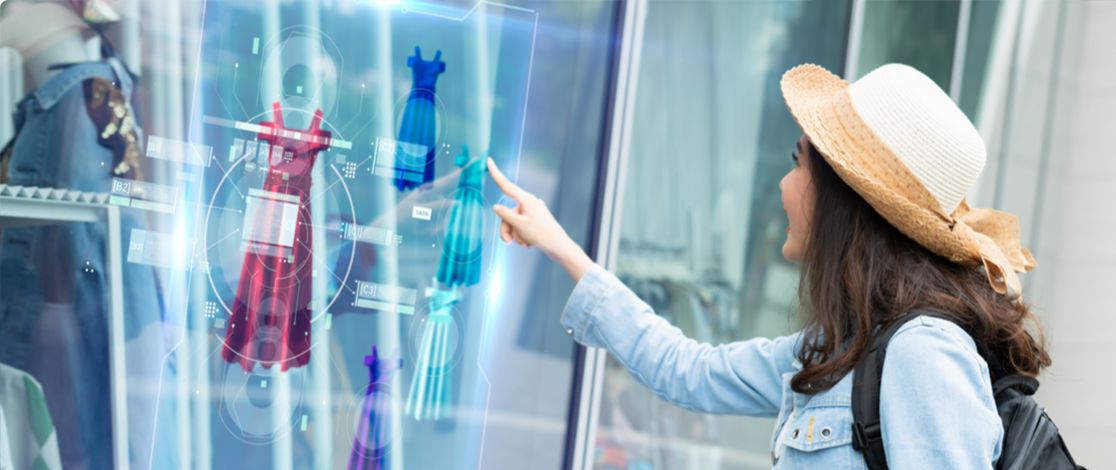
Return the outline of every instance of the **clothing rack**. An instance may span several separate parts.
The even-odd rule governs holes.
[[[119,208],[108,203],[109,194],[73,191],[64,189],[16,186],[0,184],[0,231],[5,227],[21,227],[67,223],[105,223],[107,227],[106,234],[106,255],[108,266],[107,278],[109,290],[109,326],[111,398],[114,468],[126,470],[129,466],[129,455],[127,421],[125,369],[122,264],[121,247],[120,218]]]

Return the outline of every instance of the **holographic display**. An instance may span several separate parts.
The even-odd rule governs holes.
[[[470,286],[479,283],[481,271],[480,263],[486,222],[489,216],[487,202],[484,196],[484,181],[487,177],[487,165],[484,158],[471,159],[467,147],[463,147],[462,152],[455,158],[455,164],[462,169],[446,228],[436,281],[449,286]]]
[[[415,313],[415,308],[417,293],[414,289],[357,281],[357,288],[355,306],[387,312],[401,313],[409,315]]]
[[[383,358],[379,356],[377,347],[373,344],[371,354],[365,357],[363,363],[368,369],[369,378],[368,384],[359,400],[359,405],[351,451],[347,467],[348,470],[386,470],[388,466],[385,457],[392,439],[389,422],[391,413],[390,384],[391,374],[403,366],[401,359]]]
[[[406,405],[405,412],[419,420],[428,419],[439,420],[443,415],[443,410],[449,401],[449,397],[451,374],[460,340],[453,313],[453,309],[460,299],[457,291],[454,287],[447,290],[433,288],[429,295],[428,312],[416,324],[419,332],[415,368]]]
[[[315,111],[308,130],[296,130],[285,127],[281,104],[276,101],[273,105],[273,121],[261,123],[269,131],[259,133],[259,140],[271,144],[269,157],[270,169],[264,183],[264,190],[248,200],[265,202],[249,203],[244,234],[247,243],[268,248],[246,252],[236,297],[226,332],[226,343],[221,355],[228,361],[240,363],[248,373],[256,361],[267,369],[277,362],[282,370],[304,365],[309,361],[311,311],[308,307],[311,298],[312,236],[309,198],[311,194],[311,170],[318,154],[327,149],[331,132],[321,130],[322,111]],[[258,196],[266,193],[272,195],[274,199]]]
[[[398,135],[397,148],[393,155],[395,184],[401,191],[430,183],[433,179],[435,154],[437,139],[437,122],[436,85],[437,79],[446,69],[446,64],[441,60],[442,54],[440,50],[436,52],[432,60],[427,61],[422,58],[421,48],[416,45],[414,55],[407,59],[407,66],[412,70],[412,83],[403,112]]]
[[[348,468],[447,468],[437,457],[418,452],[436,434],[466,454],[481,449],[490,394],[483,338],[497,319],[489,311],[500,282],[502,255],[490,206],[499,192],[486,182],[488,157],[515,175],[521,148],[537,21],[532,10],[485,2],[465,6],[413,1],[248,2],[207,0],[188,137],[161,139],[148,144],[148,159],[176,168],[176,186],[159,187],[122,179],[114,187],[115,203],[173,212],[181,224],[172,232],[196,244],[187,269],[171,270],[184,286],[168,294],[167,304],[184,306],[167,323],[177,327],[176,355],[188,355],[189,363],[166,363],[194,380],[190,405],[204,415],[212,402],[220,407],[212,432],[235,439],[199,438],[222,445],[213,449],[213,467],[230,468],[265,449],[272,466],[331,468],[346,465],[343,449],[351,444]],[[150,247],[136,245],[133,259],[146,261]],[[159,413],[184,413],[161,403]]]
[[[172,186],[150,182],[146,182],[113,177],[109,200],[112,204],[146,210],[168,213],[174,213],[178,200],[178,188]]]
[[[300,370],[284,373],[276,369],[257,368],[247,373],[235,364],[228,364],[224,367],[220,392],[219,419],[228,431],[245,442],[259,444],[274,442],[277,438],[291,432],[303,416],[306,379],[305,372]]]
[[[193,245],[193,240],[187,239],[182,241],[187,248],[184,252],[176,252],[177,242],[172,234],[163,233],[136,228],[132,228],[129,235],[126,257],[127,262],[138,264],[177,269],[186,269],[193,259],[193,253],[190,249]]]
[[[211,147],[157,136],[148,136],[145,157],[200,166],[208,166],[211,159],[213,151]]]

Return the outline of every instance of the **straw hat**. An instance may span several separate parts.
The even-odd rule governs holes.
[[[1017,273],[1031,270],[1037,264],[1029,252],[1020,245],[1018,218],[1008,213],[986,209],[969,209],[964,197],[985,166],[986,150],[979,133],[952,100],[931,79],[914,68],[896,63],[879,67],[851,85],[818,65],[806,64],[789,69],[781,79],[782,92],[793,117],[836,173],[894,227],[929,250],[958,264],[983,266],[991,286],[998,293],[1019,296],[1022,291]]]

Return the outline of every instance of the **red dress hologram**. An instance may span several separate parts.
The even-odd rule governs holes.
[[[245,238],[246,251],[236,295],[228,322],[222,355],[227,362],[239,362],[245,371],[251,371],[256,361],[266,368],[278,363],[281,371],[308,364],[312,313],[310,308],[312,267],[310,194],[313,166],[318,153],[329,148],[331,133],[320,129],[322,110],[316,110],[308,131],[292,130],[285,127],[279,102],[272,104],[274,121],[259,123],[268,130],[259,132],[258,139],[269,144],[268,159],[270,166],[261,192],[244,195],[257,208],[246,210],[244,214],[255,213],[245,228],[265,237]],[[290,223],[294,224],[293,237],[288,233]]]

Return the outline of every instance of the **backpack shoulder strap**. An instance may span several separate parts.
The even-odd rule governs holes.
[[[933,312],[916,310],[908,312],[881,326],[875,334],[868,350],[860,359],[855,367],[851,401],[853,417],[853,447],[863,453],[867,466],[871,470],[883,470],[888,468],[885,456],[880,419],[879,407],[881,379],[887,344],[900,326],[920,315],[933,315]]]

